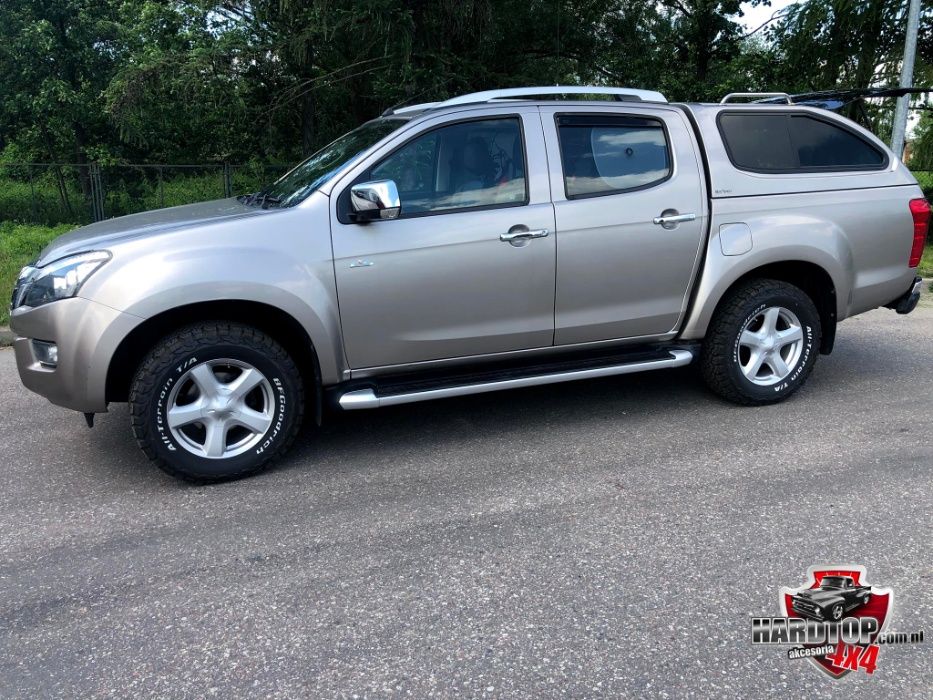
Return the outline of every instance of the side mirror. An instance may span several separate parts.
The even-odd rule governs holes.
[[[351,187],[350,196],[350,201],[354,219],[359,222],[378,220],[394,219],[399,216],[401,208],[397,186],[393,180],[381,180],[357,184]]]

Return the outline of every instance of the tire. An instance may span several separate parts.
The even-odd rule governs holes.
[[[775,403],[786,399],[803,385],[811,372],[818,356],[821,338],[821,326],[818,311],[809,296],[796,286],[778,280],[756,279],[743,284],[721,302],[712,319],[702,349],[701,370],[707,385],[716,393],[727,400],[742,405],[762,405]],[[764,358],[756,372],[755,363],[758,357]],[[755,339],[751,345],[746,342],[750,337]],[[788,341],[798,335],[799,341]]]
[[[845,614],[845,609],[843,603],[836,603],[827,610],[828,615],[828,619],[836,622],[841,621]]]
[[[142,451],[168,474],[199,484],[247,477],[268,466],[291,446],[303,422],[304,392],[301,375],[288,353],[274,339],[250,326],[235,323],[216,321],[192,324],[162,339],[141,363],[132,381],[129,400],[134,435]]]

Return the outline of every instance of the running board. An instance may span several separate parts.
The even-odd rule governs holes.
[[[506,379],[494,381],[455,385],[433,389],[403,393],[379,395],[371,388],[350,391],[340,396],[339,405],[346,410],[368,409],[409,403],[510,389],[543,385],[571,381],[621,375],[659,369],[678,367],[689,364],[693,358],[693,352],[683,349],[668,350],[670,357],[635,362]]]

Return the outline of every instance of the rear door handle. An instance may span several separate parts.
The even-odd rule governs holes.
[[[547,237],[549,234],[549,229],[538,229],[536,230],[517,230],[499,234],[500,241],[507,242],[518,240]]]
[[[653,224],[664,226],[683,222],[692,221],[696,219],[696,215],[693,213],[686,213],[684,214],[663,215],[653,218]]]

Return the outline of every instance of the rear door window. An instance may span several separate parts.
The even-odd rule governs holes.
[[[719,127],[730,159],[737,168],[764,173],[875,170],[884,168],[888,162],[885,154],[854,131],[823,119],[804,114],[740,113],[724,112],[719,117]]]
[[[603,195],[645,188],[666,180],[671,174],[671,157],[666,134],[661,122],[654,119],[635,117],[603,115],[559,115],[557,121],[566,196],[570,198]]]

